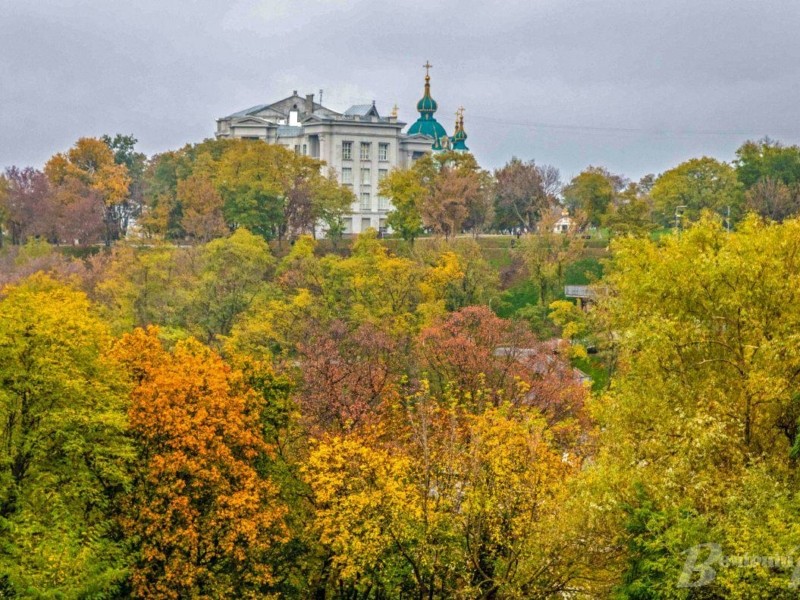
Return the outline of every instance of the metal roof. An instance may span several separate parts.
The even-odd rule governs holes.
[[[277,131],[278,137],[295,137],[303,134],[303,127],[298,126],[279,125]]]
[[[354,105],[348,108],[344,113],[345,116],[359,116],[363,117],[368,115],[374,109],[374,105],[370,104],[362,104],[360,105]],[[377,113],[376,109],[374,112]]]
[[[227,117],[243,117],[250,116],[254,113],[258,112],[270,106],[266,104],[260,104],[241,111],[235,112]]]

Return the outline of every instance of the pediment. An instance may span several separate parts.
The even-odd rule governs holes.
[[[274,124],[268,122],[260,118],[250,117],[243,118],[237,119],[231,124],[235,126],[250,125],[264,127],[274,126]]]

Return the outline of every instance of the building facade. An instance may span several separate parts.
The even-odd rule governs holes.
[[[425,92],[417,107],[421,117],[403,134],[406,123],[398,120],[395,112],[388,116],[380,115],[375,104],[353,105],[341,114],[316,102],[313,93],[301,97],[295,90],[291,96],[274,103],[258,105],[217,120],[216,138],[238,138],[258,140],[281,145],[297,153],[321,160],[334,169],[340,182],[352,190],[354,197],[351,213],[345,220],[345,232],[358,234],[370,227],[378,229],[386,226],[386,215],[392,208],[390,200],[379,195],[379,183],[394,168],[405,168],[427,153],[439,150],[457,140],[448,137],[444,129],[434,118],[437,106],[430,94],[430,77],[427,70],[431,66],[426,64]],[[460,126],[463,132],[463,113]]]

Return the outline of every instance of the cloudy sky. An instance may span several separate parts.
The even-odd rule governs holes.
[[[53,153],[67,148],[80,136],[133,132],[143,152],[150,154],[213,136],[216,118],[253,105],[278,100],[296,89],[302,94],[324,90],[324,103],[335,110],[374,100],[385,114],[397,103],[402,121],[413,122],[427,59],[432,62],[432,94],[439,104],[438,118],[450,131],[457,106],[464,105],[468,144],[484,167],[498,167],[513,156],[558,166],[566,179],[588,165],[602,165],[633,178],[662,171],[692,156],[711,155],[729,161],[741,142],[769,135],[786,143],[800,143],[800,4],[797,0],[408,0],[390,3],[371,0],[143,0],[0,0],[0,165],[41,165]]]

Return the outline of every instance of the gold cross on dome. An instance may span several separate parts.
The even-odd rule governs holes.
[[[429,69],[432,68],[433,65],[430,64],[429,61],[426,61],[425,65],[422,66],[426,69],[426,77],[429,77]]]

